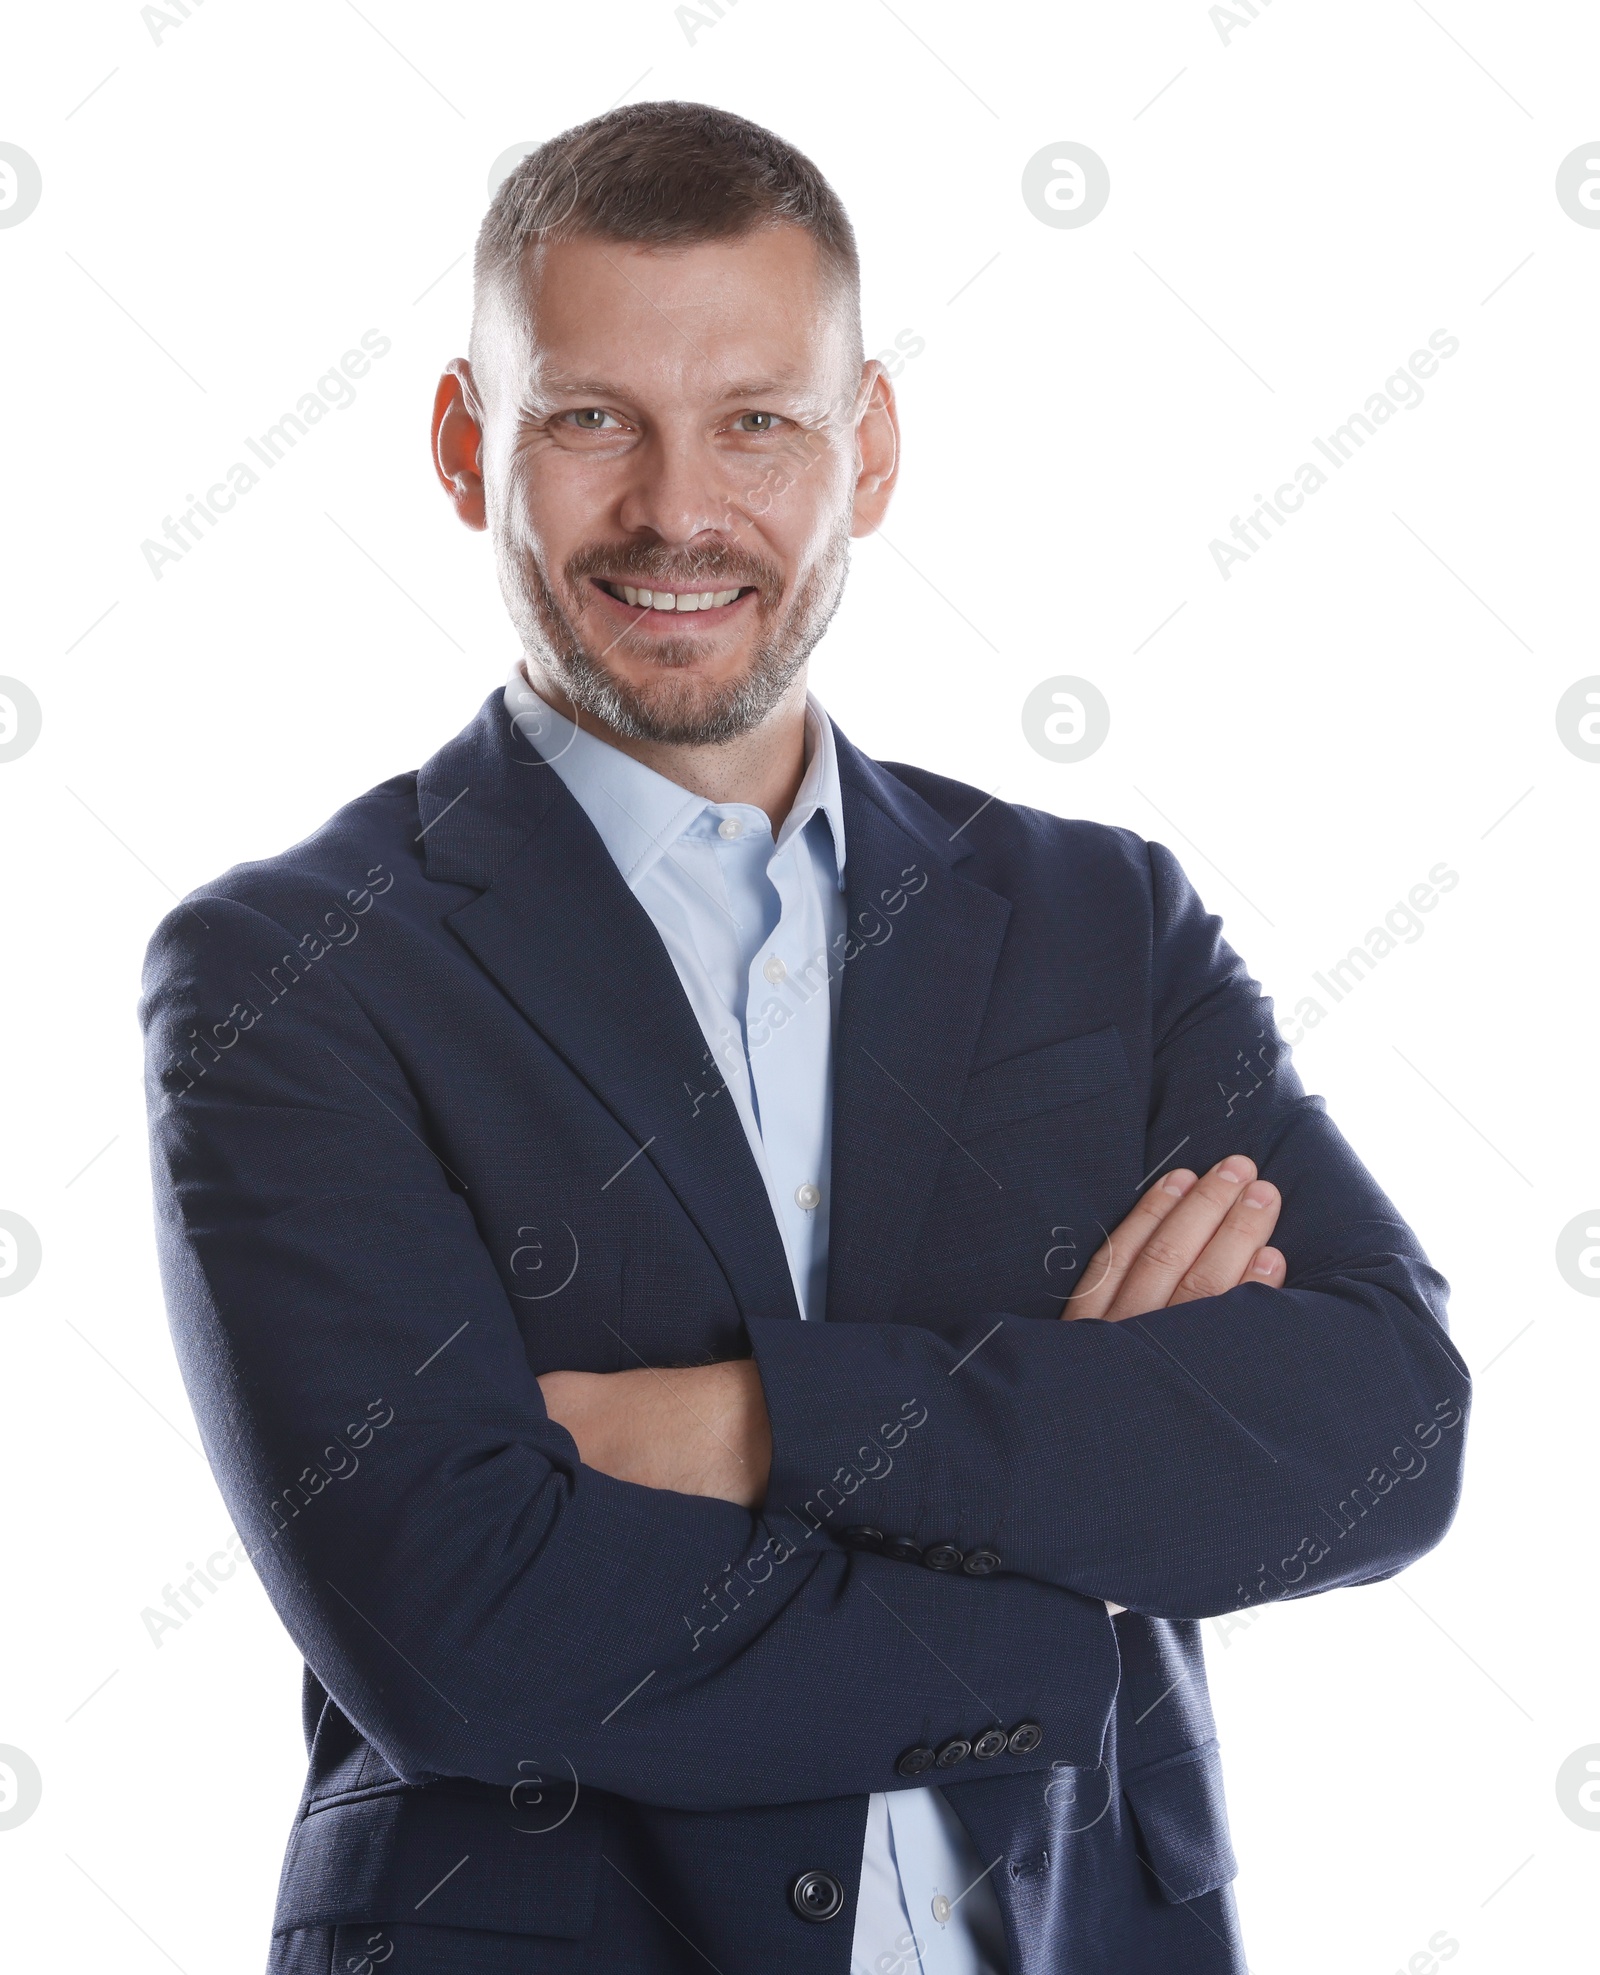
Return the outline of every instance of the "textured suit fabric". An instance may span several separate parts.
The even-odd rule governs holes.
[[[868,1794],[897,1788],[904,1749],[1035,1721],[1040,1746],[945,1772],[942,1787],[994,1873],[1016,1971],[1241,1971],[1227,1827],[1197,1624],[1206,1615],[1391,1575],[1441,1538],[1458,1500],[1468,1378],[1444,1330],[1445,1281],[1290,1063],[1259,989],[1162,845],[1002,804],[923,771],[871,762],[837,734],[850,849],[836,1070],[828,1324],[803,1325],[762,1185],[732,1107],[694,1100],[704,1044],[657,935],[572,798],[509,725],[499,692],[422,771],[385,782],[282,857],[239,867],[174,910],[151,941],[144,998],[158,1229],[173,1335],[210,1461],[265,1587],[304,1657],[309,1773],[282,1867],[272,1967],[344,1969],[385,1932],[397,1971],[846,1969]],[[546,1416],[536,1376],[755,1353],[774,1425],[773,1479],[762,1511],[623,1484],[580,1465],[572,1438]],[[1247,1152],[1281,1189],[1287,1288],[1243,1287],[1120,1325],[1058,1322],[1062,1298],[1154,1170]],[[839,1530],[868,1521],[889,1534],[1000,1558],[983,1577],[849,1549]],[[838,1878],[843,1910],[823,1925],[799,1918],[788,1889],[808,1869]]]

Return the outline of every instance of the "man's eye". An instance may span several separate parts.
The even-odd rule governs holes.
[[[761,434],[773,431],[779,421],[777,415],[765,412],[750,412],[739,416],[735,422],[736,428],[751,434]]]
[[[614,429],[621,429],[621,423],[605,410],[591,407],[567,413],[563,416],[578,429],[589,431],[601,431],[608,429],[607,420]]]

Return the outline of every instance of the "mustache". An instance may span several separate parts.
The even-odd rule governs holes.
[[[769,601],[784,589],[782,572],[767,560],[717,544],[673,550],[658,544],[634,543],[612,547],[595,546],[576,551],[563,565],[564,578],[574,590],[592,577],[628,582],[637,587],[648,587],[653,580],[667,587],[712,589],[754,586]]]

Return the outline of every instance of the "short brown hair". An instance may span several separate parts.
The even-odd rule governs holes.
[[[839,198],[811,160],[768,129],[706,104],[656,100],[613,110],[551,138],[525,158],[499,187],[481,226],[475,253],[475,313],[488,289],[513,282],[528,244],[590,235],[647,246],[685,246],[788,223],[810,233],[843,298],[859,362],[860,332],[859,261],[853,229]]]

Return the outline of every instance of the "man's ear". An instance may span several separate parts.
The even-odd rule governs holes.
[[[480,531],[486,527],[485,495],[481,470],[482,416],[469,362],[459,357],[448,365],[437,388],[433,412],[431,437],[435,471],[463,524]]]
[[[900,436],[894,393],[886,370],[875,358],[863,365],[863,386],[866,392],[866,405],[858,424],[856,436],[860,464],[854,493],[851,534],[858,538],[872,534],[882,524],[897,480],[900,449]]]

